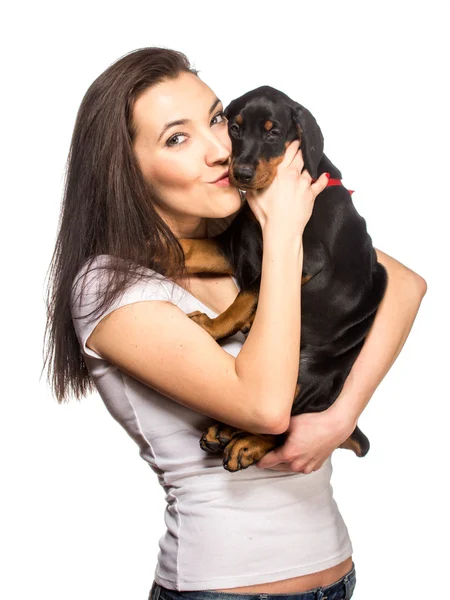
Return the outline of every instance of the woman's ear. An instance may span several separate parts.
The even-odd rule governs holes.
[[[310,174],[313,179],[317,179],[318,166],[323,155],[324,145],[324,139],[321,130],[312,114],[306,108],[299,104],[294,102],[292,109],[292,117],[297,129],[298,134],[300,141],[300,146],[304,162],[305,168]]]

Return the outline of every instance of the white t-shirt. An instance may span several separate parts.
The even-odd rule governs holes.
[[[327,459],[320,469],[308,475],[253,467],[232,474],[222,467],[222,455],[203,451],[199,444],[202,433],[213,420],[170,399],[121,371],[86,346],[86,340],[102,318],[120,306],[142,301],[170,300],[187,314],[199,310],[214,318],[216,314],[181,287],[156,272],[154,281],[133,283],[105,313],[92,322],[83,317],[92,310],[104,283],[104,271],[97,269],[89,273],[83,285],[79,277],[86,269],[84,265],[75,279],[72,291],[72,316],[75,328],[89,371],[108,410],[137,444],[141,458],[147,462],[165,491],[166,506],[165,515],[166,531],[159,541],[160,550],[153,580],[162,586],[179,591],[203,590],[235,587],[272,582],[316,572],[336,565],[353,554],[348,532],[334,499],[330,482],[332,471],[331,458]],[[218,342],[230,355],[237,356],[247,337],[240,332]],[[95,258],[95,266],[103,265],[110,259],[106,254]]]

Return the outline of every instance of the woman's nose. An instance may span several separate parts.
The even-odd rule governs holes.
[[[213,134],[209,140],[208,146],[206,152],[206,160],[208,164],[213,165],[219,162],[225,162],[229,158],[231,153],[231,149],[230,145],[226,143],[226,140],[222,140],[218,137]]]

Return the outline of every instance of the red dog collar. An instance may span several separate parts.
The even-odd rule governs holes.
[[[327,185],[326,187],[342,185],[342,181],[339,179],[330,178],[328,181]],[[354,190],[348,190],[351,195],[353,194]],[[314,179],[311,181],[315,182],[316,180]]]

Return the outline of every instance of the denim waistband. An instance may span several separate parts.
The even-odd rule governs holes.
[[[154,581],[149,595],[148,600],[349,600],[353,594],[354,589],[356,585],[356,577],[355,564],[353,563],[351,570],[337,582],[325,587],[319,587],[305,592],[284,594],[278,593],[273,594],[263,593],[254,593],[250,594],[240,593],[218,592],[210,590],[183,591],[179,591],[166,588],[158,584]]]

